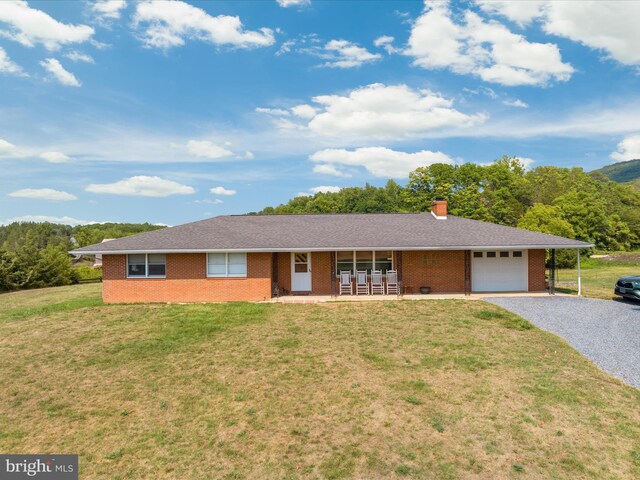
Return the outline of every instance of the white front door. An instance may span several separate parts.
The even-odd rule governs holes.
[[[492,251],[472,252],[472,291],[479,292],[520,291],[528,291],[528,271],[527,250],[507,251],[496,250]]]
[[[291,253],[292,279],[292,292],[309,292],[312,290],[311,269],[311,255],[310,251],[305,253]]]

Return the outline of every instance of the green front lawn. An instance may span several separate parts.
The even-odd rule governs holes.
[[[603,373],[558,338],[537,329],[520,318],[485,302],[459,300],[306,304],[142,305],[101,305],[98,284],[0,295],[0,451],[4,453],[80,453],[81,478],[138,479],[432,478],[436,479],[477,478],[638,478],[640,474],[640,392]]]

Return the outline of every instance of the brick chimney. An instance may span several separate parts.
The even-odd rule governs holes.
[[[431,212],[433,216],[437,219],[447,219],[447,202],[444,198],[440,197],[436,197],[433,201],[431,207]]]

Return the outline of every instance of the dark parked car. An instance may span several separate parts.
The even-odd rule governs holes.
[[[629,276],[620,278],[616,283],[614,293],[624,298],[626,298],[640,301],[640,276]]]

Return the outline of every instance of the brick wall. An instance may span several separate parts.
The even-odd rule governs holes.
[[[142,278],[132,279],[126,278],[126,255],[103,255],[103,300],[108,303],[131,302],[204,302],[227,301],[259,301],[271,298],[271,278],[272,260],[271,253],[247,253],[247,278],[206,278],[206,253],[186,253],[184,254],[167,254],[166,279]]]
[[[103,300],[108,303],[129,302],[204,302],[227,301],[260,301],[271,298],[272,253],[248,253],[247,258],[248,278],[206,278],[206,254],[167,254],[167,277],[163,279],[126,279],[126,255],[103,255]],[[403,285],[412,287],[412,292],[416,294],[421,286],[429,286],[434,293],[445,292],[464,292],[464,251],[404,251],[403,256]],[[312,252],[312,294],[327,295],[332,293],[332,282],[335,282],[335,292],[339,291],[338,280],[331,277],[331,252]],[[545,291],[545,249],[528,251],[529,291]],[[278,279],[281,294],[291,293],[291,253],[277,253]]]
[[[464,276],[465,270],[464,251],[403,251],[402,256],[402,279],[404,287],[411,287],[411,293],[418,293],[421,286],[430,286],[433,293],[456,292],[464,292],[465,285]]]
[[[283,295],[287,294],[291,292],[291,254],[288,252],[280,252],[276,253],[278,260],[278,283],[280,290],[280,294]]]
[[[544,291],[546,288],[546,283],[545,279],[546,271],[545,265],[546,257],[546,253],[544,249],[528,250],[528,287],[529,291]]]

